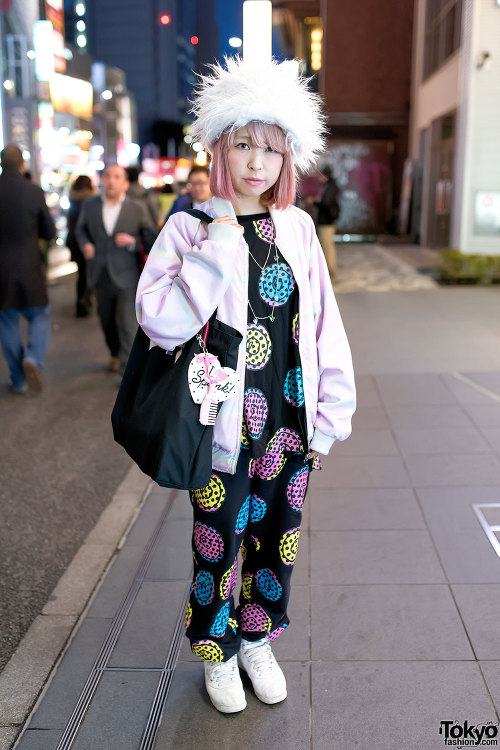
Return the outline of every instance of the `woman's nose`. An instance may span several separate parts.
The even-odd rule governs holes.
[[[249,167],[252,169],[256,171],[262,169],[263,163],[262,155],[257,152],[254,152],[251,156],[249,160]]]

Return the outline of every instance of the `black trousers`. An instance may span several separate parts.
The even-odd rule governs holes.
[[[274,641],[290,623],[286,611],[290,594],[290,582],[299,539],[303,503],[305,498],[313,459],[306,460],[305,454],[266,453],[264,457],[252,461],[248,450],[241,449],[235,475],[214,471],[209,484],[204,489],[189,491],[194,519],[192,543],[194,562],[194,574],[190,597],[185,617],[186,631],[193,653],[206,661],[226,661],[239,650],[242,635],[248,641],[266,638]],[[242,549],[242,585],[237,608],[232,600],[238,573],[238,552]]]
[[[136,287],[121,288],[116,286],[111,279],[107,270],[103,269],[95,286],[95,291],[97,302],[97,310],[101,325],[110,354],[114,357],[118,356],[123,367],[126,364],[138,326],[135,311],[135,303]]]

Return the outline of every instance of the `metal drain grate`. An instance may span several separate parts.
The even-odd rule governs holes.
[[[500,503],[481,503],[472,505],[473,509],[485,533],[499,558],[500,556],[500,541],[495,532],[500,532]],[[499,523],[489,523],[485,514],[488,510],[492,510],[495,509],[498,517]]]

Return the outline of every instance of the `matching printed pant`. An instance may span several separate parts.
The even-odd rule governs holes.
[[[248,450],[241,449],[235,475],[214,470],[209,484],[202,489],[189,491],[194,519],[192,543],[194,563],[194,576],[185,618],[186,636],[190,639],[192,651],[202,659],[209,661],[226,661],[239,651],[241,636],[250,641],[266,637],[271,640],[277,638],[290,623],[286,611],[290,593],[290,581],[298,545],[303,505],[312,466],[316,467],[315,459],[307,460],[305,454],[266,453],[262,458],[252,460]],[[238,552],[242,549],[242,585],[237,608],[233,599],[238,573]]]

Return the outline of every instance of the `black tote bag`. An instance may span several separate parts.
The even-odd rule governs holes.
[[[195,336],[184,345],[178,358],[179,347],[171,354],[157,346],[150,347],[150,341],[140,326],[134,341],[111,417],[115,441],[122,445],[141,470],[161,486],[182,489],[198,489],[208,484],[212,471],[212,439],[213,427],[199,423],[200,405],[193,402],[188,385],[188,368],[193,356],[202,350]],[[240,332],[216,319],[216,310],[209,321],[206,347],[210,353],[217,355],[221,365],[236,369],[239,346],[243,337]],[[189,209],[189,213],[208,223],[213,219],[200,211]]]

